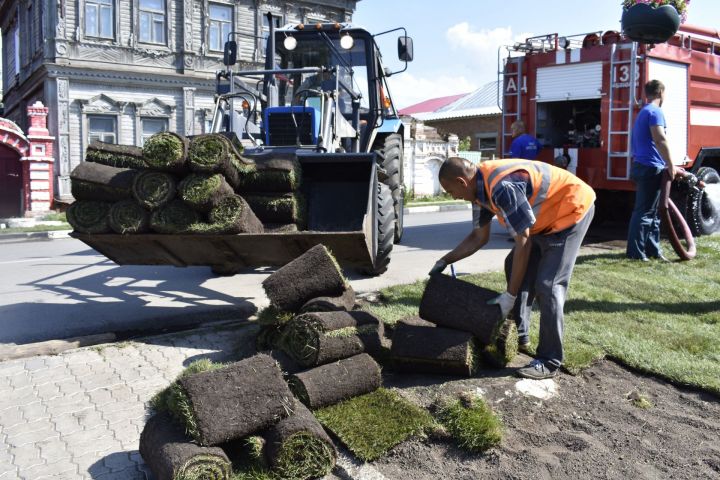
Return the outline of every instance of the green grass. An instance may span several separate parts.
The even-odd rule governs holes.
[[[502,439],[503,431],[503,424],[484,399],[473,394],[467,394],[458,399],[449,400],[439,409],[438,420],[455,440],[461,448],[475,452],[482,452],[499,445]]]
[[[349,399],[338,404],[320,409],[314,412],[319,421],[332,432],[359,458],[364,461],[371,461],[381,457],[388,451],[411,436],[422,433],[433,424],[433,419],[427,411],[412,404],[393,391],[381,388],[374,392]]]
[[[572,373],[577,373],[599,359],[608,356],[632,368],[664,378],[680,385],[686,385],[720,393],[720,284],[720,236],[698,238],[698,255],[693,261],[664,263],[656,261],[642,263],[625,259],[623,251],[582,256],[578,259],[565,306],[565,367]],[[370,310],[391,325],[404,316],[417,314],[425,281],[419,281],[413,284],[395,286],[382,290],[383,304],[369,306]],[[462,277],[467,281],[498,290],[505,288],[504,273],[496,272]],[[531,322],[531,344],[537,345],[539,314],[534,311]],[[671,248],[666,243],[665,250],[672,258]]]
[[[31,227],[26,227],[8,228],[0,229],[0,235],[5,234],[17,233],[38,232],[50,231],[65,230],[72,230],[72,226],[68,223],[65,223],[61,225],[38,225]]]

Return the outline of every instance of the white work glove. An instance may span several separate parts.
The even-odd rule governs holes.
[[[507,290],[498,296],[488,301],[487,304],[492,305],[497,305],[500,307],[502,318],[505,319],[508,315],[512,309],[514,305],[516,300],[516,296],[511,295]]]
[[[430,276],[436,274],[440,273],[447,267],[447,263],[445,260],[441,259],[436,262],[432,268],[429,273]]]

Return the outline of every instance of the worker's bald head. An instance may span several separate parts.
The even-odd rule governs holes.
[[[477,173],[477,168],[468,160],[458,157],[449,157],[441,166],[438,175],[440,183],[445,190],[454,198],[473,201],[476,195],[476,184],[475,180]]]

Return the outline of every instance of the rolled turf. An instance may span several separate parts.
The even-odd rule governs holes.
[[[356,300],[356,296],[353,288],[348,284],[342,294],[338,296],[325,296],[317,297],[307,301],[300,309],[300,313],[315,312],[342,311],[349,311],[353,309]]]
[[[418,316],[409,316],[400,319],[396,323],[396,328],[402,325],[407,325],[429,327],[435,327],[437,326],[433,323],[423,319]]]
[[[392,338],[391,359],[395,370],[411,373],[424,373],[472,376],[477,368],[477,358],[478,352],[472,334],[468,332],[438,327],[417,326],[404,324],[398,324]]]
[[[229,365],[221,369],[184,376],[177,381],[187,397],[187,405],[186,426],[195,440],[202,445],[215,445],[243,437],[270,426],[290,414],[293,403],[292,395],[275,360],[265,354],[257,354],[252,357]]]
[[[174,176],[167,173],[147,170],[138,174],[135,178],[132,185],[132,196],[139,204],[148,209],[155,210],[167,204],[176,197],[177,187],[177,182]]]
[[[79,200],[72,203],[66,212],[66,216],[68,221],[75,231],[88,234],[98,234],[111,232],[108,218],[110,210],[112,204],[108,202],[95,201],[91,200]]]
[[[473,333],[481,344],[486,345],[494,341],[493,335],[497,334],[496,326],[501,322],[501,314],[498,305],[488,305],[487,301],[498,296],[497,292],[442,274],[435,274],[430,277],[422,296],[419,309],[419,316],[440,326],[469,332]]]
[[[197,224],[192,226],[190,230],[192,233],[211,234],[263,233],[263,227],[260,221],[254,214],[243,198],[237,195],[233,194],[220,199],[215,207],[210,211],[208,224]]]
[[[157,480],[187,480],[196,479],[219,480],[229,480],[231,473],[231,464],[226,454],[221,448],[213,447],[203,447],[194,443],[183,433],[181,428],[176,424],[165,414],[158,414],[150,418],[147,422],[140,437],[139,450],[143,459],[153,473]]]
[[[496,333],[493,335],[494,341],[487,345],[482,350],[482,355],[485,361],[496,368],[503,368],[509,364],[518,353],[518,333],[516,324],[514,320],[508,319],[503,322],[496,327]]]
[[[253,162],[241,156],[242,146],[234,134],[212,133],[194,136],[190,140],[188,154],[188,161],[190,169],[195,172],[209,174],[218,173],[223,175],[232,187],[236,187],[240,181],[240,177],[254,171],[255,167]]]
[[[179,198],[196,210],[206,213],[208,213],[218,204],[221,199],[234,193],[232,188],[221,174],[196,174],[187,175],[179,184],[178,187]]]
[[[346,281],[339,268],[338,264],[323,244],[319,244],[313,247],[303,254],[279,269],[263,281],[263,288],[271,303],[281,310],[296,312],[309,300],[321,296],[340,296],[346,288]]]
[[[382,347],[381,341],[384,331],[384,325],[382,321],[370,313],[362,311],[335,311],[327,312],[306,313],[298,316],[288,323],[283,334],[281,344],[288,354],[302,366],[307,367],[321,365],[365,352],[372,354],[378,353]]]
[[[77,200],[96,200],[112,202],[130,198],[134,178],[139,173],[136,169],[118,168],[91,162],[82,162],[71,172],[71,189],[73,197]]]
[[[308,407],[314,409],[334,404],[346,399],[374,391],[381,386],[381,376],[380,367],[370,355],[364,353],[332,363],[320,366],[291,376],[289,382],[291,388],[296,397]]]
[[[202,221],[201,214],[190,207],[180,200],[174,200],[151,214],[150,223],[150,229],[158,233],[169,234],[174,234],[191,233],[194,226]]]
[[[119,168],[145,169],[146,165],[143,157],[141,148],[133,145],[125,145],[113,144],[102,142],[96,140],[90,143],[87,148],[85,159],[88,162],[92,162]]]
[[[269,464],[275,475],[282,479],[295,480],[303,480],[323,477],[331,471],[336,461],[336,453],[334,445],[322,426],[311,412],[299,402],[295,402],[293,414],[275,424],[266,431],[263,436],[265,440],[265,453]]]
[[[110,209],[108,221],[110,226],[115,233],[126,234],[144,233],[149,229],[150,213],[135,201],[131,200],[124,200],[119,202],[114,203]]]
[[[143,150],[143,155],[147,167],[155,170],[168,172],[178,174],[185,174],[188,170],[187,161],[188,141],[186,138],[172,132],[161,132],[153,135],[144,141]]]
[[[263,153],[259,155],[254,155],[250,157],[255,163],[256,169],[241,175],[238,184],[234,186],[237,192],[279,192],[283,193],[294,192],[299,188],[301,181],[301,166],[294,154]]]
[[[262,195],[256,194],[244,194],[243,196],[260,220],[264,223],[297,224],[301,225],[306,223],[306,204],[303,196],[297,193],[287,193],[289,194],[278,195],[266,194]]]

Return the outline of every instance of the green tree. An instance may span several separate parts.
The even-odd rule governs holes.
[[[467,136],[459,142],[459,148],[458,146],[459,151],[469,151],[471,146],[471,136]]]

